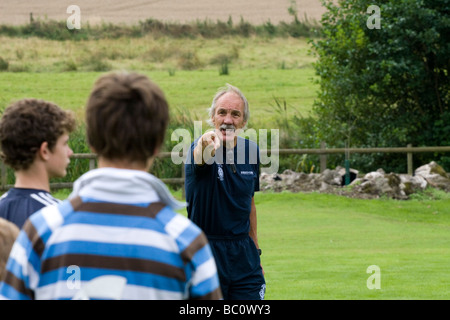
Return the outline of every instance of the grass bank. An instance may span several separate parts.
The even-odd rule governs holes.
[[[116,69],[130,69],[143,71],[162,70],[174,74],[179,70],[198,70],[213,69],[219,71],[223,64],[227,64],[230,70],[255,69],[297,69],[309,66],[316,59],[308,53],[310,49],[307,38],[281,38],[229,36],[210,39],[205,38],[185,39],[163,37],[159,38],[151,35],[140,38],[132,38],[122,37],[114,39],[104,39],[80,41],[67,40],[57,41],[33,37],[29,38],[20,38],[0,36],[0,42],[5,45],[0,46],[0,57],[3,63],[0,67],[0,71],[21,72],[54,72],[77,71],[106,71]]]

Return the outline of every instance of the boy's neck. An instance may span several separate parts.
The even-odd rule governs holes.
[[[153,157],[148,159],[147,162],[134,161],[124,160],[125,159],[119,160],[115,160],[107,159],[99,155],[98,160],[98,168],[103,168],[108,167],[122,169],[126,169],[137,170],[141,171],[148,172],[153,162]]]
[[[45,170],[36,170],[29,169],[25,170],[20,170],[15,172],[15,183],[14,188],[22,188],[35,189],[44,190],[50,193],[50,187],[48,175],[46,174]]]

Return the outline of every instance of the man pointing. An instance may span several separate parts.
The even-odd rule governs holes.
[[[233,300],[246,300],[263,299],[265,292],[265,282],[260,261],[261,251],[258,244],[256,210],[254,199],[254,192],[259,190],[259,150],[256,143],[238,136],[236,132],[246,127],[249,117],[248,102],[240,90],[234,86],[228,85],[220,90],[214,98],[210,110],[208,123],[214,127],[214,131],[207,132],[192,144],[186,163],[186,196],[188,217],[200,227],[207,236],[216,261],[224,299]]]

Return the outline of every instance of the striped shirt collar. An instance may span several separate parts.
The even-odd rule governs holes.
[[[187,205],[183,202],[177,201],[170,193],[165,184],[160,180],[149,173],[141,171],[128,169],[108,168],[99,168],[87,172],[74,182],[73,190],[68,199],[71,199],[77,196],[84,197],[93,198],[97,200],[111,202],[127,204],[148,203],[160,201],[174,209],[181,209]]]

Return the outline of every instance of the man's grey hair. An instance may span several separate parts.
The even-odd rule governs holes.
[[[210,126],[214,127],[212,120],[211,120],[215,113],[216,105],[217,102],[219,98],[223,96],[225,93],[232,92],[236,93],[242,100],[244,104],[244,122],[247,124],[243,127],[245,128],[247,126],[248,120],[250,115],[248,102],[246,98],[242,92],[236,87],[232,85],[227,83],[225,87],[221,87],[216,94],[213,99],[211,106],[209,110],[209,118],[207,122]]]

